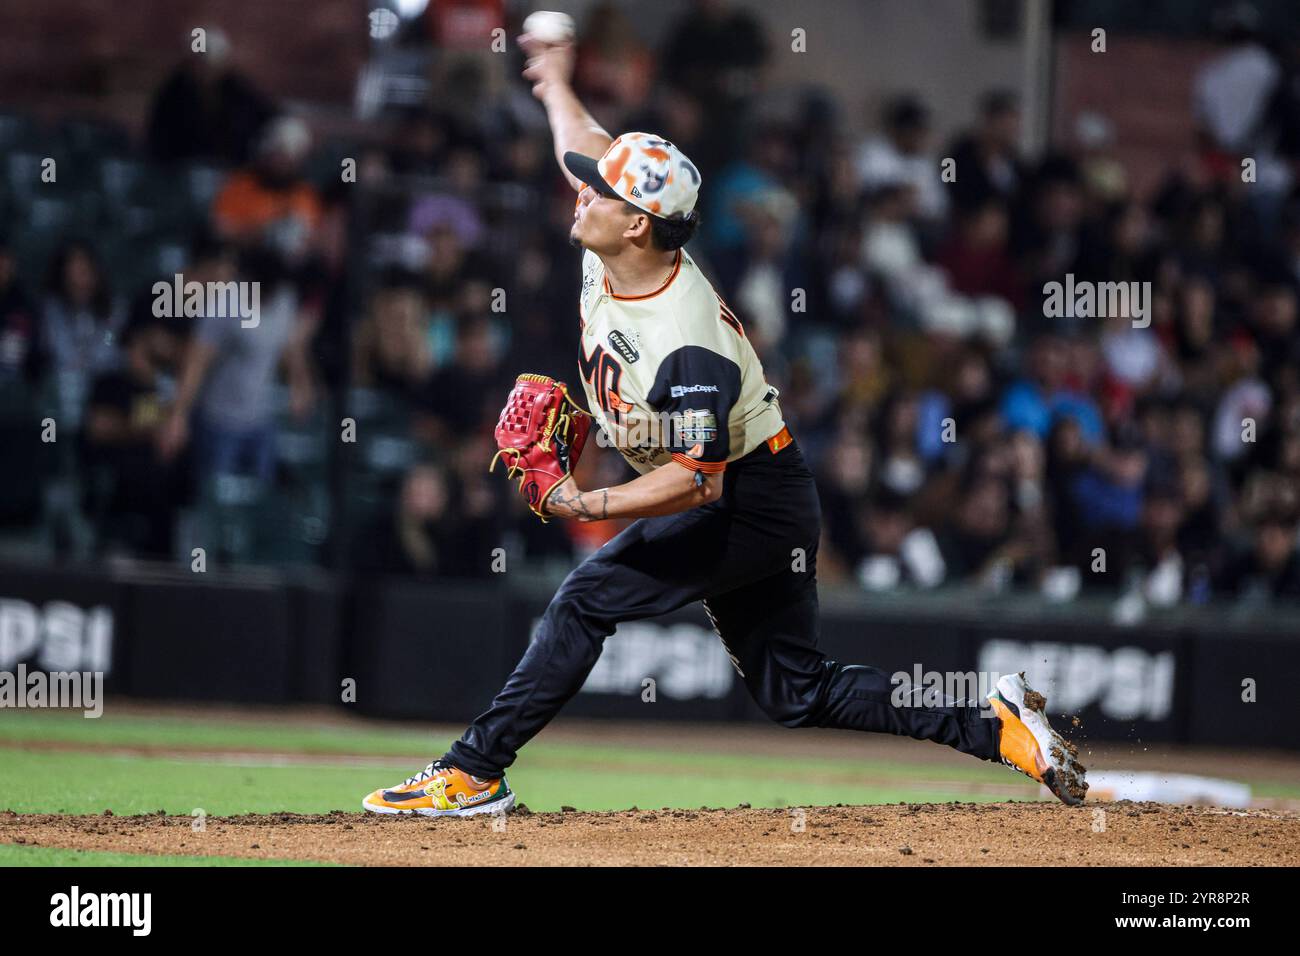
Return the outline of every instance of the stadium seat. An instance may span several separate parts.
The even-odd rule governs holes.
[[[209,563],[228,564],[243,564],[253,561],[258,523],[261,517],[259,507],[269,492],[264,483],[255,478],[232,475],[218,475],[201,480],[191,536],[191,547],[204,547]]]
[[[41,136],[39,129],[31,118],[23,114],[7,112],[0,112],[0,151],[8,152],[19,149],[31,149]]]
[[[99,184],[105,195],[110,201],[118,205],[124,205],[148,175],[148,165],[138,160],[115,156],[107,156],[99,161],[97,168],[97,176]]]
[[[201,164],[194,164],[187,167],[185,174],[185,185],[187,198],[192,207],[201,212],[206,214],[228,174],[228,171],[218,166]]]
[[[62,122],[54,133],[55,137],[70,154],[79,157],[94,157],[128,152],[131,146],[130,137],[126,130],[114,123],[98,119],[75,119]]]
[[[55,158],[56,162],[60,157],[47,157],[44,153],[22,150],[15,150],[7,153],[4,172],[5,179],[10,192],[23,205],[23,197],[30,197],[35,194],[37,186],[41,184],[41,175],[45,158]]]
[[[295,564],[311,565],[320,563],[322,549],[330,529],[328,491],[323,483],[314,483],[287,490],[277,490],[263,498],[256,510],[258,518],[251,557],[259,563],[280,565]]]
[[[33,527],[39,522],[43,506],[43,491],[47,478],[55,472],[57,464],[56,445],[40,441],[42,414],[38,395],[20,381],[0,382],[0,447],[29,449],[0,470],[0,527]]]

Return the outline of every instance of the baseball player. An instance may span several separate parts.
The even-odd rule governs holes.
[[[590,116],[571,90],[572,45],[538,43],[526,35],[520,39],[529,58],[524,74],[546,109],[560,166],[578,194],[570,241],[583,249],[578,368],[590,415],[640,476],[619,486],[581,490],[570,474],[592,421],[573,405],[564,386],[543,376],[521,375],[497,428],[498,446],[532,509],[547,517],[579,520],[638,519],[573,571],[551,601],[523,658],[496,698],[445,755],[402,783],[372,792],[362,803],[369,812],[459,816],[507,811],[516,800],[504,777],[520,750],[579,691],[616,625],[665,613],[700,600],[749,692],[765,713],[786,727],[836,727],[909,736],[941,743],[981,759],[1003,762],[1044,784],[1067,804],[1081,803],[1087,786],[1072,747],[1049,727],[1043,701],[1018,675],[1001,677],[984,708],[979,701],[927,697],[917,688],[900,696],[884,670],[828,660],[817,646],[819,616],[815,569],[821,518],[815,482],[739,318],[723,303],[684,247],[696,229],[701,173],[675,145],[661,137],[635,131],[612,139]]]

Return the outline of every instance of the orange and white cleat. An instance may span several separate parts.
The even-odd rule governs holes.
[[[438,760],[429,764],[423,770],[393,788],[376,790],[363,799],[362,807],[367,811],[384,814],[416,814],[430,816],[466,816],[509,812],[515,804],[515,794],[510,789],[504,776],[494,779],[480,779]]]
[[[1077,748],[1052,729],[1045,714],[1046,698],[1029,687],[1022,674],[1001,676],[987,698],[999,721],[999,749],[1002,762],[1043,784],[1062,801],[1070,806],[1083,804],[1088,786],[1085,779],[1086,769],[1077,759]]]

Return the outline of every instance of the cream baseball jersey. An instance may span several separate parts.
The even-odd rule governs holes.
[[[644,474],[673,460],[697,472],[716,473],[785,430],[776,388],[767,385],[759,359],[736,317],[720,298],[685,250],[679,250],[671,274],[657,291],[639,296],[616,295],[609,286],[601,259],[589,250],[584,253],[580,313],[580,372],[590,411],[603,431],[635,470]]]

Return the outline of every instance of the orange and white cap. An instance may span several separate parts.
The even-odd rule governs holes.
[[[604,195],[624,200],[648,213],[663,218],[682,218],[695,210],[701,179],[698,169],[674,144],[658,136],[641,132],[632,132],[618,136],[598,160],[569,150],[564,156],[564,165],[578,179]]]

